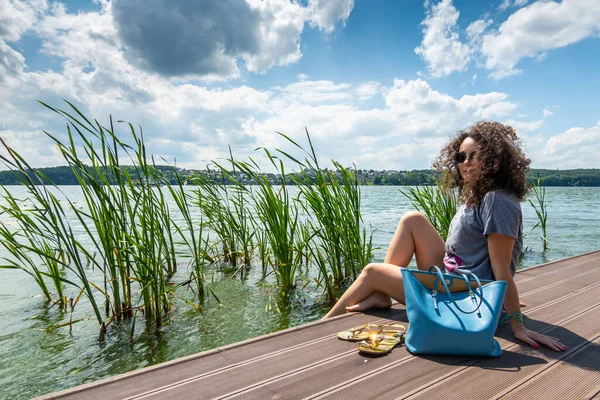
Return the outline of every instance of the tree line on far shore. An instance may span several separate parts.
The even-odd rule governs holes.
[[[435,170],[425,169],[408,171],[386,170],[381,171],[370,169],[356,169],[356,177],[360,185],[426,185],[435,184],[437,174]],[[573,186],[596,187],[600,186],[600,169],[579,169],[565,170],[531,169],[527,176],[529,182],[536,183],[539,177],[541,183],[545,186]],[[77,179],[70,167],[63,166],[36,169],[55,185],[78,185]],[[180,177],[184,178],[196,174],[201,174],[218,183],[227,183],[227,179],[220,171],[210,170],[189,170],[177,168]],[[21,180],[11,171],[0,171],[0,185],[19,185]],[[175,167],[167,165],[157,165],[156,168],[162,172],[168,178],[171,174],[175,180]],[[281,178],[279,174],[266,173],[267,178],[274,184],[281,184]],[[255,183],[249,178],[245,178],[241,172],[231,172],[238,175],[240,182],[251,184]],[[128,166],[121,166],[121,168],[130,169],[130,173],[135,177],[135,168]],[[293,180],[289,180],[286,184],[293,185]]]

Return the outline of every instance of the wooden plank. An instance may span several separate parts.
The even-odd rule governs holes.
[[[600,250],[595,250],[562,259],[552,261],[534,266],[521,269],[516,272],[526,274],[533,273],[539,269],[548,269],[548,267],[554,269],[567,264],[576,264],[583,260],[590,261],[596,259],[600,256]]]
[[[481,358],[457,357],[413,357],[402,346],[385,357],[373,358],[357,356],[356,345],[337,339],[336,332],[369,322],[388,320],[407,322],[403,306],[395,305],[392,311],[384,310],[370,311],[366,314],[348,314],[325,321],[320,321],[201,353],[46,396],[45,399],[64,398],[80,399],[89,398],[225,398],[270,398],[279,396],[283,398],[326,397],[336,398],[377,397],[394,398],[436,382],[441,377],[465,370],[481,373]],[[597,304],[600,292],[600,250],[543,265],[519,271],[515,278],[522,297],[529,305],[524,309],[528,325],[533,329],[551,329],[551,324],[562,324],[578,329],[582,329],[572,316],[580,312],[594,313],[592,306]],[[507,325],[498,330],[499,341],[508,354],[498,358],[508,364],[527,361],[532,365],[527,365],[529,373],[539,374],[544,368],[537,364],[544,356],[516,343]],[[566,356],[579,360],[570,347]],[[512,389],[525,390],[526,382]],[[426,393],[438,395],[434,387]],[[502,376],[507,371],[492,371]],[[418,389],[413,394],[417,396],[421,394]],[[533,382],[544,378],[531,378]],[[463,371],[461,375],[473,375]],[[447,382],[455,384],[451,377]],[[588,398],[597,395],[590,392]]]
[[[324,360],[315,358],[310,368],[301,370],[288,371],[284,374],[274,374],[276,375],[264,374],[268,377],[259,383],[263,386],[267,386],[272,389],[274,383],[284,381],[290,378],[293,382],[297,382],[300,378],[300,373],[312,373],[307,380],[313,388],[316,386],[316,382],[321,378],[318,375],[322,374],[321,368],[315,368]],[[559,288],[565,296],[574,296],[573,289],[580,289],[586,285],[589,281],[589,276],[581,276],[579,280],[571,283],[571,285],[559,285]],[[327,364],[323,364],[322,368],[332,363],[333,365],[340,364],[344,365],[344,369],[351,371],[355,369],[353,364],[345,365],[346,358],[334,360],[327,360]],[[247,396],[254,397],[254,393],[247,391],[251,388],[249,386],[242,388],[239,387],[234,391],[227,393],[232,395],[236,393],[241,397]],[[326,377],[341,373],[341,371],[336,370],[333,372],[329,371],[323,376]],[[286,393],[287,396],[295,397],[295,392],[290,393],[287,391],[280,391],[277,393]],[[553,302],[556,300],[557,292],[553,291],[550,297]],[[304,390],[305,385],[299,385],[299,389]],[[598,281],[600,281],[600,271],[597,275]],[[337,348],[339,348],[339,345],[332,344]],[[255,396],[260,398],[263,394]],[[346,355],[348,358],[352,353]],[[584,303],[588,302],[587,298]],[[599,288],[600,284],[596,284]],[[286,389],[291,391],[291,388]],[[227,396],[222,397],[227,399]],[[529,309],[534,311],[535,309]]]
[[[505,390],[506,395],[499,398],[506,399],[548,399],[550,396],[554,398],[577,398],[586,399],[592,397],[600,387],[600,338],[583,343],[581,347],[562,360],[547,368],[520,384],[516,384]]]
[[[252,367],[263,359],[273,359],[294,350],[306,353],[313,344],[328,339],[336,338],[336,333],[349,327],[362,325],[368,322],[388,321],[383,315],[399,318],[406,315],[403,310],[394,310],[393,313],[379,311],[368,314],[348,314],[334,318],[324,323],[320,321],[226,346],[158,365],[89,384],[79,386],[73,389],[44,396],[43,399],[69,399],[96,398],[101,394],[108,398],[128,398],[139,394],[142,387],[146,392],[187,381],[201,381],[215,375],[235,373],[237,368],[246,365]]]
[[[468,357],[451,357],[437,356],[417,357],[410,355],[403,346],[394,350],[389,356],[377,358],[362,357],[358,355],[341,360],[336,363],[327,365],[308,374],[296,376],[291,380],[274,380],[265,384],[261,391],[240,392],[239,397],[260,398],[274,392],[286,398],[393,398],[421,387],[426,387],[437,378],[446,374],[451,375],[468,365],[478,362],[482,358]],[[538,329],[550,326],[561,322],[561,315],[555,313],[552,307],[543,307],[530,313],[535,317],[546,322],[528,319],[528,323]],[[598,292],[582,291],[567,299],[565,304],[572,310],[577,308],[582,309],[598,298]],[[502,337],[498,339],[504,348],[514,352],[514,348],[536,352],[534,350],[513,342],[513,338],[507,339]],[[504,360],[506,355],[496,360]],[[568,320],[571,313],[567,313]],[[310,393],[306,391],[310,387]]]
[[[575,282],[576,286],[563,286],[559,285],[558,292],[552,292],[550,298],[554,303],[557,295],[561,294],[572,297],[577,294],[577,292],[573,292],[573,288],[581,289],[583,287],[590,281],[590,276],[581,276],[578,282]],[[343,374],[344,369],[350,372],[350,379],[354,376],[354,372],[353,365],[345,365],[338,370],[332,371],[327,371],[327,373],[323,373],[322,371],[317,371],[307,379],[298,386],[305,387],[310,381],[310,385],[314,387],[316,383],[319,378],[318,374],[324,374],[325,376],[329,376],[337,374]],[[585,305],[589,303],[589,301],[594,299],[598,295],[591,293],[588,298],[585,298],[582,303]],[[293,398],[295,393],[295,392],[290,393],[285,391],[284,391],[278,393],[286,393],[286,396],[291,394]],[[592,278],[600,280],[600,273],[596,273],[598,274]],[[530,308],[526,313],[535,311],[535,308]],[[294,376],[294,381],[298,381],[299,377]],[[535,302],[531,305],[538,305]],[[421,368],[414,368],[421,371]],[[370,371],[366,374],[370,376]],[[552,314],[556,315],[553,310]],[[396,353],[397,348],[393,353]],[[386,357],[386,359],[390,356]]]
[[[598,386],[598,387],[592,390],[585,398],[588,398],[592,400],[596,400],[600,399],[600,386]]]
[[[589,322],[600,320],[600,302],[596,307],[556,327],[549,329],[545,333],[561,337],[562,342],[568,347],[567,351],[558,353],[547,349],[534,350],[522,347],[516,352],[506,352],[500,360],[482,360],[469,367],[455,373],[448,377],[420,390],[412,396],[403,396],[397,397],[402,399],[461,398],[495,398],[509,388],[528,379],[543,370],[566,358],[588,342],[588,338],[595,340],[600,338],[600,326]],[[516,370],[503,371],[506,366],[515,366]],[[512,350],[519,345],[507,347]],[[547,399],[554,394],[547,393]]]

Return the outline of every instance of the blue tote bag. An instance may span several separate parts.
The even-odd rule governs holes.
[[[405,342],[407,348],[411,353],[422,354],[486,356],[494,357],[501,355],[502,350],[494,335],[502,309],[507,285],[506,281],[495,281],[481,280],[469,271],[457,269],[453,274],[444,273],[436,266],[431,266],[429,272],[405,269],[402,270],[409,327]]]

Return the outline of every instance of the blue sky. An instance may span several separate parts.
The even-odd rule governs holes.
[[[188,168],[202,168],[211,160],[226,157],[229,144],[237,157],[247,157],[259,146],[290,148],[273,132],[280,131],[305,144],[304,127],[308,127],[322,161],[334,159],[366,169],[426,169],[451,134],[481,119],[497,120],[515,127],[535,168],[600,168],[600,79],[597,73],[600,54],[600,1],[594,0],[533,1],[529,0],[428,0],[424,2],[403,0],[201,0],[98,0],[94,1],[0,0],[0,136],[36,166],[63,165],[58,153],[44,137],[43,130],[65,137],[64,121],[40,107],[36,99],[62,108],[62,98],[72,101],[88,115],[107,122],[109,115],[142,125],[150,152]]]

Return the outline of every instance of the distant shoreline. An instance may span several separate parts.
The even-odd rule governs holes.
[[[435,183],[436,170],[428,169],[406,171],[390,170],[356,169],[358,185],[365,186],[429,185]],[[532,169],[527,175],[527,179],[533,183],[537,183],[538,177],[544,186],[551,187],[600,187],[600,169],[578,169],[564,170]],[[172,183],[176,183],[176,173],[182,181],[186,181],[195,174],[201,174],[221,184],[227,184],[229,180],[217,171],[196,170],[177,168],[170,166],[160,165],[156,167],[164,178]],[[78,185],[78,181],[69,166],[58,166],[60,167],[35,168],[57,186]],[[0,171],[0,186],[21,185],[20,179],[11,171]],[[275,185],[281,183],[281,175],[265,173],[268,179]],[[240,183],[250,185],[254,183],[247,179],[244,174],[236,173],[236,178]],[[135,171],[134,166],[121,166],[121,168],[126,169],[133,175]],[[286,179],[286,185],[293,185],[292,179]],[[294,172],[286,174],[288,178]]]

